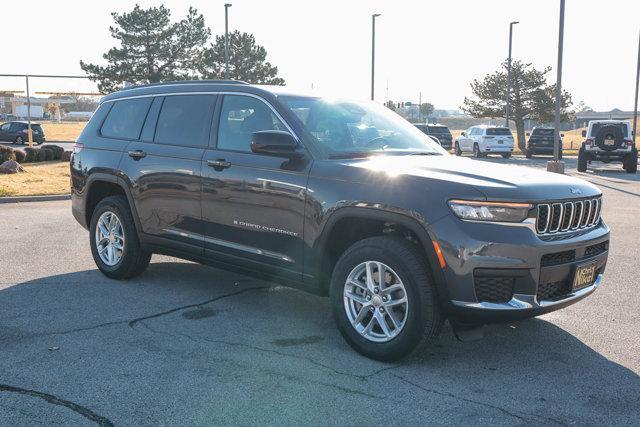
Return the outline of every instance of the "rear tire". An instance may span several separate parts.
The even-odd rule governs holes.
[[[502,154],[501,154],[504,159],[508,159],[510,158],[512,154],[510,153],[504,153]]]
[[[92,215],[90,223],[90,246],[95,263],[102,273],[108,277],[115,279],[128,279],[139,275],[148,267],[151,257],[151,253],[143,250],[140,245],[132,214],[125,196],[110,196],[99,202]],[[109,213],[115,216],[121,229],[117,234],[123,236],[119,241],[112,230],[105,230],[111,234],[109,238],[101,239],[105,242],[104,246],[98,244],[96,231],[99,220],[106,214],[109,218]],[[110,249],[116,253],[113,257],[113,264],[104,259],[102,253],[106,252],[110,239],[119,244],[122,249]]]
[[[633,174],[637,173],[638,154],[637,150],[634,150],[623,162],[623,166],[624,170],[628,173],[633,173]]]
[[[584,148],[580,148],[578,154],[578,158],[577,171],[582,172],[586,172],[587,168],[587,164],[588,160],[587,155],[584,150]]]
[[[331,278],[330,297],[334,318],[341,334],[351,347],[364,356],[381,361],[390,361],[402,358],[418,347],[433,341],[439,335],[444,320],[439,306],[435,286],[428,265],[414,245],[404,238],[388,236],[379,236],[365,239],[355,243],[342,254],[335,267]],[[383,283],[380,284],[377,265],[381,265],[385,270]],[[386,293],[384,289],[391,289],[392,284],[402,285],[402,290]],[[358,292],[358,297],[363,301],[352,306],[354,292]],[[406,305],[384,305],[402,300],[406,298]],[[369,274],[372,278],[371,285],[373,291],[366,285]],[[379,317],[387,326],[385,332],[378,321]],[[354,287],[353,279],[361,285]],[[365,283],[365,291],[361,286]],[[380,298],[387,302],[383,303]]]
[[[531,159],[533,156],[531,151],[527,149],[526,151],[525,149],[525,156],[527,159]]]
[[[479,158],[483,157],[481,153],[480,152],[479,147],[477,143],[474,143],[473,150],[473,154],[475,158]]]

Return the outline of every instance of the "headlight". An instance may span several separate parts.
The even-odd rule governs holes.
[[[453,212],[460,218],[466,220],[504,222],[521,222],[528,217],[529,210],[533,208],[533,204],[525,203],[495,202],[465,201],[464,200],[450,200],[448,203]]]

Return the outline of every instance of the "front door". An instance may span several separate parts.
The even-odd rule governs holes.
[[[303,266],[303,224],[307,179],[311,161],[308,154],[297,160],[260,155],[252,153],[250,147],[253,132],[268,130],[290,131],[271,107],[262,99],[247,95],[225,95],[221,102],[216,143],[206,151],[202,165],[203,186],[202,201],[202,213],[205,224],[205,255],[237,265],[265,271],[279,276],[301,279]]]

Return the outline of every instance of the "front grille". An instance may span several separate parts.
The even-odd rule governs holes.
[[[543,255],[541,259],[541,266],[544,267],[562,264],[571,262],[575,259],[576,253],[574,249],[565,251],[548,254]]]
[[[608,241],[606,241],[598,244],[592,245],[587,247],[585,251],[585,257],[595,256],[608,250]]]
[[[558,298],[568,294],[571,292],[571,286],[569,280],[563,280],[554,282],[539,284],[537,294],[537,299],[538,301]]]
[[[504,277],[491,276],[487,277],[475,277],[474,280],[476,296],[479,302],[485,302],[502,303],[507,302],[512,299],[515,279],[511,277]]]
[[[601,197],[597,198],[565,202],[543,203],[537,205],[536,230],[538,234],[550,234],[577,230],[595,226],[600,221],[601,207]]]

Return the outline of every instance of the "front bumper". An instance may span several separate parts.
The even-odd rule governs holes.
[[[451,215],[431,225],[430,231],[432,237],[439,242],[446,264],[443,274],[443,300],[450,315],[464,321],[485,323],[537,316],[572,304],[591,294],[601,283],[608,256],[609,229],[603,221],[591,229],[557,235],[553,238],[541,238],[526,224],[513,224],[477,223],[462,221]],[[594,283],[577,291],[571,291],[576,266],[595,262],[596,276]],[[492,293],[494,283],[507,288],[507,292]],[[558,254],[573,254],[566,258],[553,258]],[[497,298],[486,298],[488,286],[488,293]],[[597,252],[591,251],[594,247],[603,249]]]

